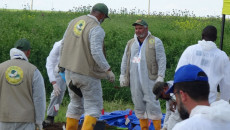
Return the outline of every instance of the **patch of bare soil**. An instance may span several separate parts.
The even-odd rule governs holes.
[[[61,123],[55,123],[46,127],[46,128],[43,129],[45,130],[63,130],[63,125],[65,125],[65,122]],[[95,127],[97,128],[93,130],[116,130],[116,127],[112,126],[110,126],[106,124],[105,129],[104,129],[97,127]],[[83,126],[79,125],[78,128],[78,130],[81,130],[81,127]]]
[[[55,123],[44,128],[44,130],[63,130],[63,125],[65,125],[65,122],[61,123]]]

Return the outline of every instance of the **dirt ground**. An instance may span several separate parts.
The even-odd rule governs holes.
[[[46,128],[43,129],[45,130],[63,130],[63,125],[65,125],[64,121],[63,123],[55,123],[51,125],[46,127]]]
[[[43,129],[46,130],[63,130],[63,125],[65,125],[65,122],[61,123],[55,123],[52,125],[48,126],[45,128]],[[117,128],[112,126],[106,125],[105,128],[105,130],[117,130]],[[78,130],[81,130],[81,125],[79,125],[78,128]],[[100,128],[100,129],[99,128],[97,129],[97,128],[95,129],[93,130],[104,130]]]

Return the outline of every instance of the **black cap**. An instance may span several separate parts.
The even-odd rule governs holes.
[[[159,82],[155,83],[155,84],[153,88],[153,92],[156,96],[156,100],[158,100],[161,95],[161,93],[162,93],[164,88],[163,88],[165,84],[164,82]]]

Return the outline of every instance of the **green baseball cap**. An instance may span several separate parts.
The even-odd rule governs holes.
[[[148,26],[148,25],[144,20],[140,19],[138,20],[134,23],[133,22],[132,26],[140,25],[144,26]]]
[[[94,11],[98,11],[105,14],[107,18],[109,18],[108,13],[108,7],[103,3],[98,3],[94,5],[92,9]]]
[[[26,39],[24,38],[19,40],[15,43],[14,47],[20,50],[25,51],[30,50],[31,49],[30,42]]]

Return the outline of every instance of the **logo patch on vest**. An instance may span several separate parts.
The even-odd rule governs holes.
[[[7,69],[5,73],[5,77],[8,82],[9,83],[13,85],[16,85],[21,83],[23,78],[23,71],[20,67],[16,66],[12,66],[8,68]]]
[[[149,40],[149,44],[154,44],[155,40],[154,38],[150,38]]]
[[[86,22],[83,20],[79,20],[74,26],[74,30],[73,30],[75,35],[80,36],[85,26]]]

